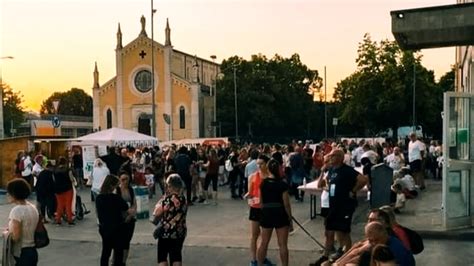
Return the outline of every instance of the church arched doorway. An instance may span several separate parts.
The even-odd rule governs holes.
[[[149,135],[151,136],[151,116],[146,114],[141,114],[138,119],[138,132],[142,134]]]

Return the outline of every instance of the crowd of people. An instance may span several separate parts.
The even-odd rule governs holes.
[[[336,263],[341,259],[358,263],[362,253],[372,261],[381,256],[393,255],[396,262],[400,263],[398,251],[391,248],[392,236],[398,239],[389,229],[387,237],[381,232],[379,223],[386,229],[389,223],[375,222],[368,223],[366,229],[367,241],[353,245],[350,237],[352,216],[357,206],[356,192],[365,186],[370,190],[372,166],[378,163],[385,163],[394,170],[394,181],[392,187],[393,203],[389,212],[399,212],[407,199],[414,198],[425,188],[424,175],[430,175],[434,178],[440,178],[440,167],[443,162],[440,147],[433,141],[428,148],[413,133],[407,143],[373,143],[349,141],[335,142],[325,140],[315,145],[296,141],[285,145],[256,144],[179,147],[172,145],[163,149],[156,147],[135,148],[131,147],[110,147],[109,154],[95,159],[91,175],[84,176],[81,151],[79,147],[54,161],[50,160],[42,153],[27,153],[20,151],[15,161],[15,181],[36,192],[38,213],[45,223],[53,222],[59,226],[64,220],[71,226],[75,225],[74,199],[75,189],[90,186],[91,200],[95,202],[102,244],[101,265],[108,265],[111,255],[114,265],[125,265],[134,231],[137,211],[137,203],[132,185],[148,186],[150,198],[160,194],[153,213],[156,229],[153,234],[158,241],[158,265],[181,265],[181,252],[186,235],[186,216],[188,207],[198,204],[207,205],[218,205],[218,187],[229,186],[230,198],[237,200],[247,200],[249,206],[250,234],[250,265],[273,265],[266,256],[269,242],[274,230],[278,240],[281,265],[288,265],[288,236],[293,227],[290,198],[294,197],[296,202],[304,202],[304,191],[297,188],[307,182],[318,180],[318,186],[322,191],[321,215],[325,216],[325,253],[315,264]],[[8,193],[16,198],[13,202],[25,206],[26,192],[20,195]],[[24,256],[32,261],[38,258],[27,248]],[[380,241],[371,241],[371,234],[377,235]],[[11,213],[10,218],[14,225],[17,217]],[[336,250],[335,242],[340,246]]]

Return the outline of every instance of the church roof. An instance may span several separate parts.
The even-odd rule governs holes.
[[[174,73],[172,73],[173,83],[176,83],[182,86],[186,87],[190,87],[191,85],[191,83],[187,80],[180,76]]]

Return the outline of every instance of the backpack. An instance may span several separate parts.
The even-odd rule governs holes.
[[[412,253],[414,254],[418,254],[420,253],[424,250],[424,246],[423,241],[421,237],[417,232],[410,229],[402,226],[402,227],[406,234],[409,240]]]
[[[148,165],[150,164],[152,159],[150,154],[148,153],[146,153],[145,156],[145,164]]]
[[[225,167],[226,171],[231,172],[234,168],[231,160],[232,158],[233,157],[229,157],[225,162]]]

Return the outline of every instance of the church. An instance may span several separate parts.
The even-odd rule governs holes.
[[[167,18],[164,45],[152,40],[148,35],[145,29],[146,25],[145,16],[140,19],[141,29],[137,38],[124,46],[122,42],[122,34],[119,23],[118,27],[115,53],[116,63],[116,75],[103,84],[99,84],[99,73],[96,61],[93,77],[93,130],[100,130],[115,127],[123,128],[149,135],[155,133],[159,141],[166,141],[192,138],[213,137],[215,131],[213,126],[215,95],[213,91],[216,77],[220,70],[219,64],[174,49],[171,43],[171,30]],[[153,99],[155,104],[155,128],[153,131]]]

